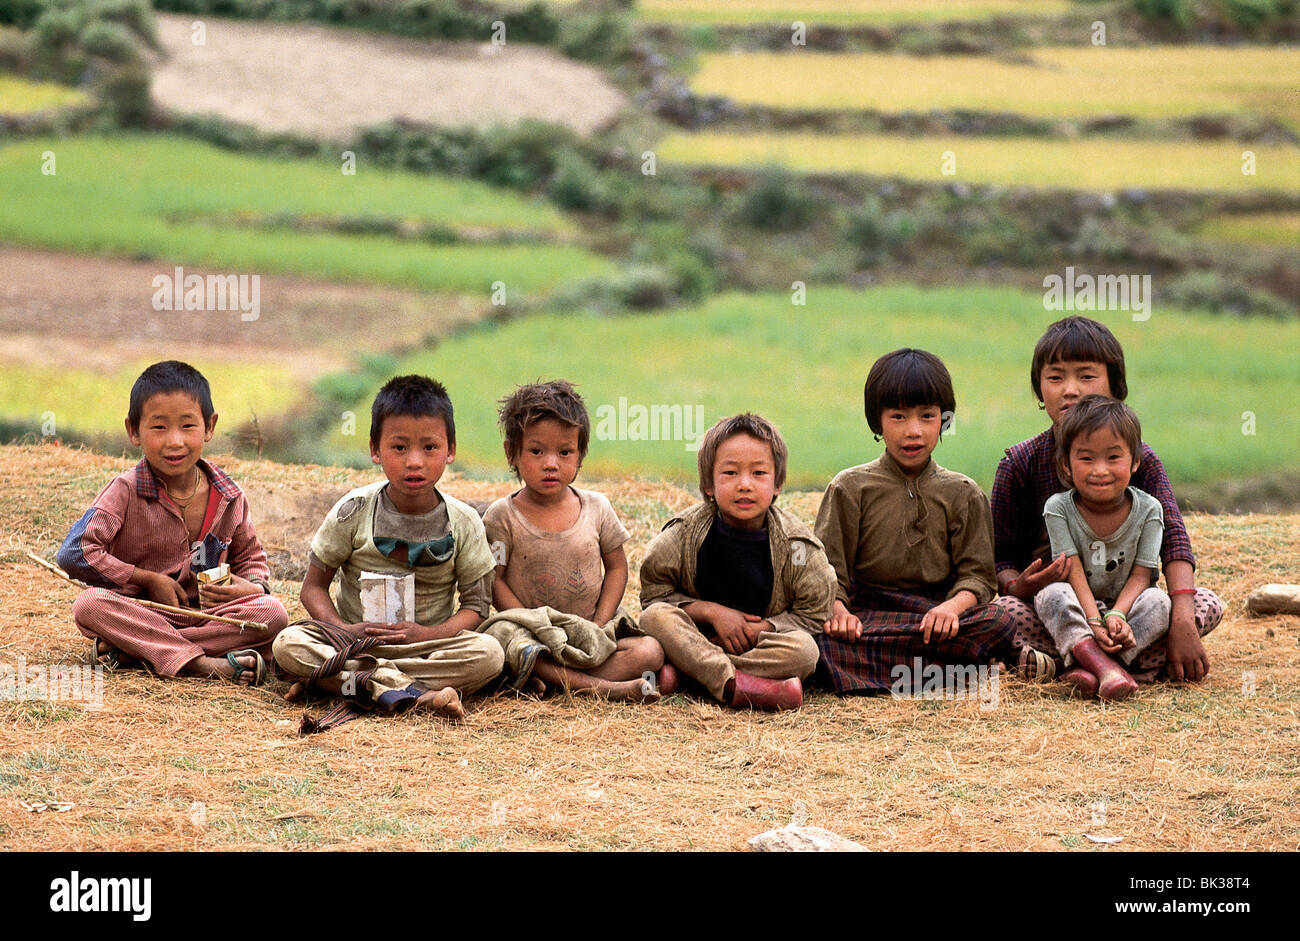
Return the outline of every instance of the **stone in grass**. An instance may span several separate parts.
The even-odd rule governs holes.
[[[1300,585],[1276,584],[1266,584],[1251,592],[1246,601],[1247,613],[1256,616],[1280,614],[1300,614]]]
[[[789,825],[783,828],[771,830],[752,837],[747,841],[752,852],[870,852],[864,846],[821,827]]]

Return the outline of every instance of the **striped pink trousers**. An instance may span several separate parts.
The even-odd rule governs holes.
[[[248,648],[258,651],[268,662],[272,662],[271,644],[277,634],[287,626],[288,616],[282,604],[271,595],[252,595],[206,610],[210,613],[241,620],[261,622],[268,625],[266,630],[245,629],[215,621],[201,621],[148,609],[111,590],[90,587],[80,594],[73,605],[74,621],[83,635],[101,640],[120,651],[147,663],[158,674],[170,677],[178,675],[184,666],[199,656],[221,656],[231,651]]]

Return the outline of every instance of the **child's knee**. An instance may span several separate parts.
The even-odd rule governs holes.
[[[301,645],[307,642],[308,638],[303,634],[301,627],[286,627],[277,633],[272,643],[271,649],[272,655],[278,665],[287,672],[296,675],[304,675],[310,670],[305,670],[303,659],[300,653]]]
[[[802,680],[807,679],[815,671],[820,655],[818,644],[813,636],[803,631],[791,631],[787,636],[792,642],[790,659],[792,670],[792,674]]]
[[[1072,606],[1078,606],[1077,597],[1072,587],[1066,582],[1056,582],[1046,586],[1038,592],[1034,599],[1034,607],[1040,618],[1045,621],[1049,619],[1058,619],[1064,616]]]
[[[268,635],[278,635],[288,627],[288,614],[283,604],[277,599],[271,595],[253,596],[250,604],[252,611],[250,619],[267,625]]]
[[[476,654],[473,671],[476,681],[480,686],[499,675],[504,668],[505,660],[504,650],[496,639],[486,634],[472,634]]]
[[[93,630],[102,620],[105,614],[121,600],[121,596],[107,589],[92,587],[82,591],[73,602],[72,611],[74,621],[80,629]]]
[[[620,643],[628,654],[630,658],[632,667],[638,672],[656,672],[663,666],[664,654],[662,647],[653,637],[624,638]]]

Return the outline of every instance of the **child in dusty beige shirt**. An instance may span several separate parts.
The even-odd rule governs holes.
[[[535,690],[549,684],[572,690],[590,690],[614,700],[657,701],[655,685],[642,677],[663,667],[663,652],[656,640],[642,636],[616,636],[634,626],[620,608],[629,575],[624,545],[629,535],[605,496],[571,486],[589,446],[590,423],[584,402],[569,382],[555,381],[522,386],[502,401],[499,414],[506,457],[524,487],[492,504],[483,516],[488,538],[497,566],[492,599],[501,616],[512,616],[521,609],[550,609],[545,616],[548,627],[559,621],[569,633],[569,643],[549,648],[541,643],[527,645],[527,656],[516,664],[507,649],[507,666],[518,672],[530,672]],[[559,614],[577,616],[573,620],[554,617]],[[537,623],[517,617],[516,623]]]

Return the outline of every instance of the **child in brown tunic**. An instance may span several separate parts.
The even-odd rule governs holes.
[[[818,675],[839,694],[880,692],[895,688],[900,672],[947,664],[978,666],[1006,658],[1011,652],[1012,620],[990,603],[995,591],[991,520],[988,501],[974,480],[939,467],[930,456],[956,406],[948,369],[932,353],[902,348],[879,358],[871,369],[864,390],[866,419],[878,442],[883,435],[886,453],[872,462],[844,470],[833,479],[821,503],[815,529],[838,579],[832,614],[817,640],[822,657]],[[921,678],[912,676],[909,687],[920,689]]]

